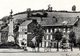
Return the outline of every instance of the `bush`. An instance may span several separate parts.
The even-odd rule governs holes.
[[[15,42],[6,42],[8,43],[4,43],[0,44],[0,48],[10,48],[19,49],[21,47],[19,45],[14,43]]]

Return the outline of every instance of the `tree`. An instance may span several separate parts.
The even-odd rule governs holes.
[[[14,33],[14,37],[15,43],[18,43],[17,37],[19,36],[19,31],[18,33],[19,27],[20,26],[16,25],[14,31],[13,29]]]
[[[34,37],[37,37],[35,38],[36,39],[36,47],[38,47],[38,51],[39,51],[39,45],[42,42],[42,37],[44,34],[42,26],[40,24],[38,24],[37,20],[35,19],[32,20],[32,22],[28,25],[28,32],[30,32],[32,33],[30,37],[31,37],[30,41],[28,40],[30,44],[30,42]],[[29,39],[29,38],[28,39]],[[31,44],[30,45],[31,45]]]
[[[78,37],[77,42],[79,49],[80,51],[80,37]]]
[[[10,16],[4,16],[1,20],[6,23],[9,17]]]
[[[28,19],[31,15],[31,8],[28,8],[27,11],[27,17]]]
[[[76,11],[76,6],[74,4],[72,7],[72,11]]]
[[[71,44],[71,51],[73,51],[72,46],[72,45],[76,43],[76,39],[75,32],[71,31],[69,34],[69,41]]]
[[[53,9],[49,3],[48,7],[48,11],[51,12],[52,12],[52,8]]]
[[[57,51],[59,51],[59,43],[62,38],[62,31],[61,33],[58,29],[54,34],[54,37],[57,42]]]
[[[39,24],[37,24],[35,29],[34,30],[34,35],[36,36],[36,40],[38,49],[39,52],[39,47],[40,49],[39,45],[42,41],[42,38],[44,34],[43,31],[42,26]]]

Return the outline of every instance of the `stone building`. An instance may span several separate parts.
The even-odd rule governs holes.
[[[44,27],[44,37],[43,37],[43,42],[42,43],[44,44],[42,45],[43,47],[47,47],[50,43],[49,43],[50,40],[53,40],[53,47],[55,47],[56,41],[54,39],[53,33],[57,30],[57,27],[59,30],[63,32],[63,35],[65,35],[67,39],[69,39],[69,33],[73,29],[76,23],[79,21],[77,19],[80,19],[76,17],[73,17],[69,19],[69,21],[67,20],[65,22],[63,19],[61,22],[58,20],[59,22],[55,22],[53,19],[52,20],[48,18],[45,19],[43,18],[43,21],[41,21],[41,23],[40,23]],[[73,19],[72,21],[71,19]],[[69,18],[69,17],[68,17]],[[59,18],[58,19],[59,19]]]
[[[19,32],[18,41],[20,46],[21,46],[21,42],[24,38],[25,39],[27,43],[28,33],[29,35],[28,29],[28,25],[33,21],[31,20],[26,20],[26,21],[22,23],[19,27]]]
[[[31,19],[36,19],[40,25],[41,24],[44,27],[44,32],[45,34],[44,34],[44,38],[43,39],[44,41],[42,42],[42,45],[41,45],[42,47],[47,47],[50,39],[52,39],[53,38],[52,33],[54,33],[55,32],[56,28],[59,28],[61,31],[66,32],[66,34],[68,36],[68,33],[72,28],[76,34],[77,40],[80,35],[80,31],[79,31],[80,30],[79,28],[80,28],[79,24],[80,25],[79,21],[80,21],[79,19],[80,19],[80,12],[78,12],[76,11],[76,12],[72,12],[72,11],[54,11],[53,10],[49,12],[49,11],[47,11],[45,10],[46,13],[46,16],[45,17],[43,16],[44,15],[43,12],[40,11],[32,12],[33,14],[37,14],[38,13],[38,15],[36,16],[34,15],[34,16],[30,16],[30,21]],[[22,19],[25,20],[22,24],[28,21],[27,19],[27,13],[22,12],[22,13],[15,14],[13,17],[16,22],[16,19]],[[20,26],[20,28],[22,27],[24,30],[26,26],[27,26],[28,24],[27,25],[24,24],[25,26]],[[18,36],[23,35],[23,33],[20,33],[20,35]],[[19,29],[19,32],[20,32],[20,29]],[[25,37],[28,37],[24,35]],[[21,31],[24,32],[24,31]],[[26,19],[26,20],[25,19]],[[29,38],[29,37],[28,38]],[[54,41],[55,42],[55,41]],[[54,43],[55,44],[55,43]]]
[[[9,29],[8,26],[4,28],[3,28],[0,33],[1,33],[1,43],[6,43],[8,39],[8,33]]]

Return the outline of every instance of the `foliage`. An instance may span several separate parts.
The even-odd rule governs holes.
[[[17,26],[16,24],[13,31],[15,32],[13,33],[18,32],[19,28],[18,24]]]
[[[1,20],[4,22],[7,22],[8,18],[8,16],[4,16]]]
[[[0,46],[0,48],[9,48],[20,49],[20,46],[19,45],[14,43],[15,42],[4,42],[6,43],[1,43]]]
[[[54,34],[55,41],[56,39],[57,41],[57,51],[59,51],[59,42],[62,38],[62,31],[61,33],[58,29]]]
[[[34,35],[30,38],[34,38],[36,35],[36,39],[37,43],[38,44],[42,42],[42,37],[44,34],[43,33],[43,29],[41,25],[39,24],[38,24],[37,20],[34,19],[28,26],[28,32],[32,32],[32,35]]]
[[[20,26],[16,25],[14,31],[13,29],[14,35],[14,37],[15,43],[19,43],[18,42],[17,38],[19,34],[18,29],[19,31],[19,27]]]
[[[79,44],[80,46],[80,36],[77,40],[77,44]]]
[[[76,11],[76,6],[74,4],[72,7],[72,11]]]
[[[55,41],[56,40],[59,42],[62,38],[62,31],[61,33],[58,29],[54,34]]]
[[[39,13],[34,14],[36,15],[32,14],[30,15],[33,17],[47,17],[48,14],[46,12],[41,14]]]
[[[73,48],[73,43],[76,48],[76,39],[75,32],[71,31],[69,34],[69,41],[71,44],[70,43],[71,47],[71,51],[73,51],[72,46]]]
[[[72,30],[69,34],[69,42],[71,43],[75,43],[76,41],[75,31],[74,33]]]
[[[19,32],[15,32],[14,37],[15,43],[18,43],[17,37],[19,36]]]
[[[27,17],[29,18],[31,15],[31,8],[28,8],[27,11]]]
[[[42,42],[43,30],[41,26],[42,25],[37,24],[36,28],[34,30],[34,35],[37,36],[36,39],[38,43]]]
[[[30,41],[29,44],[30,47],[31,45],[31,41],[35,36],[36,38],[36,45],[34,46],[38,47],[38,52],[39,50],[39,45],[42,41],[42,38],[44,34],[42,26],[39,24],[38,23],[36,19],[31,20],[33,21],[28,25],[28,32],[31,32],[32,33],[28,41]]]
[[[43,32],[42,26],[36,22],[33,29],[34,36],[36,36],[37,45],[38,47],[39,43],[43,42],[42,41],[42,36],[44,35]]]
[[[62,43],[66,43],[66,40],[68,39],[64,38],[62,39]]]

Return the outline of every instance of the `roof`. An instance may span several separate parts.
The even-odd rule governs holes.
[[[17,19],[26,19],[27,18],[27,14],[17,14],[19,15],[15,15],[12,17],[16,20]]]
[[[35,19],[39,22],[41,21],[41,18],[39,17],[31,17],[32,20]]]
[[[0,24],[3,24],[3,21],[0,21]]]
[[[75,13],[71,12],[73,13],[61,12],[46,12],[48,13],[48,17],[54,17],[52,16],[59,17],[75,17],[79,16],[80,18],[80,13],[73,12]]]
[[[1,31],[8,31],[9,29],[8,25],[7,27],[3,28]]]
[[[19,26],[25,26],[32,22],[32,20],[27,20],[24,22]]]
[[[42,18],[44,20],[39,23],[43,26],[62,26],[64,24],[61,22],[67,21],[68,22],[67,25],[74,25],[77,21],[78,18],[76,17],[79,16],[80,18],[80,13],[73,12],[75,13],[71,12],[73,13],[69,12],[71,13],[67,12],[69,13],[65,12],[46,12],[48,13],[48,17]],[[41,18],[33,17],[36,19],[37,18],[39,20]],[[57,18],[57,23],[56,21]],[[53,17],[54,17],[54,18],[53,19]]]
[[[42,21],[39,23],[43,26],[61,26],[65,23],[62,22],[67,22],[67,25],[74,25],[76,23],[77,19],[76,17],[60,17],[62,18],[57,18],[58,20],[56,23],[55,18],[46,18],[45,21],[43,17],[43,21]]]
[[[80,12],[79,13],[78,12],[47,12],[48,13],[48,17],[43,18],[43,21],[42,22],[40,17],[31,17],[31,19],[37,19],[38,21],[42,26],[61,26],[63,23],[62,22],[67,21],[68,22],[68,25],[74,25],[76,23],[76,18],[78,16],[80,17]],[[15,19],[26,19],[27,18],[27,13],[20,14],[13,16]],[[40,13],[40,12],[34,12],[33,14]],[[23,22],[21,25],[23,24],[24,26],[26,23]],[[56,22],[56,20],[54,19],[57,18],[58,22]],[[52,17],[54,16],[55,18]],[[27,21],[27,20],[26,20]],[[40,21],[41,21],[41,22]],[[24,24],[23,23],[24,23]]]

